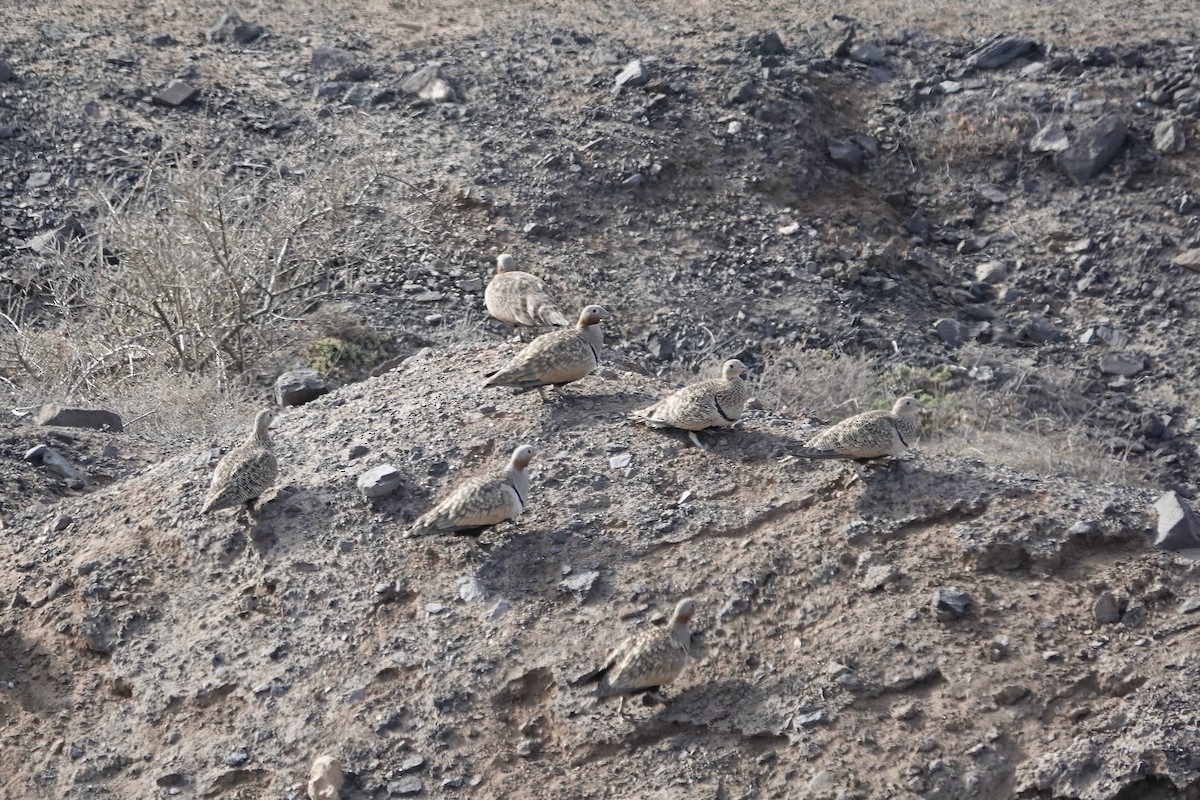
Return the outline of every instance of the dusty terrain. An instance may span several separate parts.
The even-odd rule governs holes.
[[[13,409],[54,401],[116,407],[130,424],[125,434],[39,427],[18,413],[0,429],[0,739],[3,797],[300,797],[311,760],[333,754],[346,770],[344,797],[849,797],[1200,798],[1198,561],[1152,547],[1155,499],[1166,489],[1197,495],[1197,273],[1176,259],[1199,244],[1200,38],[1192,2],[1014,3],[959,10],[940,4],[456,4],[259,2],[237,12],[264,31],[247,42],[209,40],[221,8],[132,3],[50,4],[1,19],[0,96],[0,377]],[[364,186],[358,215],[332,223],[324,298],[278,315],[279,338],[246,336],[247,363],[188,363],[179,340],[131,327],[112,345],[88,340],[89,315],[105,304],[86,278],[146,262],[145,253],[203,249],[163,187],[185,172],[217,188],[252,178],[266,200],[320,181]],[[500,251],[549,281],[568,307],[597,301],[613,312],[603,367],[556,405],[479,385],[518,345],[481,313],[482,285]],[[335,392],[286,413],[274,429],[284,473],[251,530],[227,514],[197,516],[215,448],[236,442],[278,371],[312,363],[312,342],[331,331],[370,352]],[[628,632],[660,623],[683,595],[700,600],[695,660],[664,706],[590,709],[570,686]],[[402,540],[398,534],[460,475],[496,466],[521,441],[537,446],[530,511],[480,538]],[[908,458],[867,468],[799,461],[789,454],[827,419],[902,391],[917,391],[931,408],[927,438]],[[732,356],[754,365],[757,402],[739,430],[707,435],[707,453],[676,435],[627,426],[623,414]],[[1114,112],[1129,129],[1113,159],[1079,185],[1032,141],[1055,124],[1073,141]],[[362,471],[387,462],[401,469],[403,486],[372,504],[354,486]],[[972,65],[980,47],[1001,34],[1029,37],[1033,46],[996,69]],[[86,473],[82,489],[21,458],[44,441]],[[422,99],[407,80],[435,63],[454,97]],[[1156,128],[1174,120],[1187,142],[1180,152],[1155,146]],[[176,78],[199,91],[179,107],[153,99]],[[871,394],[858,396],[845,363],[870,364]],[[937,613],[936,592],[970,598],[962,614]],[[636,59],[646,78],[619,88],[616,76]],[[388,356],[407,360],[375,377],[363,376]],[[250,223],[224,232],[254,248]]]

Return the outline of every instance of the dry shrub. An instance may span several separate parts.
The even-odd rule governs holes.
[[[148,394],[143,408],[155,408],[154,395],[177,387],[180,401],[210,409],[237,388],[243,375],[254,372],[288,344],[303,317],[324,299],[353,287],[361,269],[382,254],[383,230],[398,226],[379,200],[394,184],[367,157],[333,156],[306,172],[285,172],[242,163],[232,168],[218,167],[237,161],[227,153],[200,159],[167,152],[144,166],[132,187],[111,187],[96,199],[100,214],[89,237],[69,244],[24,293],[0,299],[0,377],[15,397],[36,401],[106,402]]]

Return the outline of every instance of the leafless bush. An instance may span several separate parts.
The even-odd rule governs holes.
[[[192,375],[192,387],[206,386],[220,396],[228,392],[230,383],[284,346],[296,323],[322,300],[353,285],[363,267],[379,256],[382,228],[396,223],[377,198],[393,183],[366,158],[333,158],[309,172],[283,172],[243,163],[231,169],[214,168],[225,159],[196,159],[175,153],[146,165],[132,191],[111,187],[96,198],[101,213],[91,236],[64,249],[27,293],[8,297],[0,323],[0,377],[13,395],[62,400],[100,400],[126,395],[139,383],[155,384],[163,376]]]

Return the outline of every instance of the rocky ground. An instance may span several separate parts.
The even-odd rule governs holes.
[[[16,415],[0,435],[0,737],[11,757],[3,794],[15,797],[299,797],[311,761],[329,753],[347,772],[343,796],[1199,798],[1195,560],[1152,547],[1161,492],[1195,497],[1200,394],[1196,388],[1200,47],[1191,3],[1010,5],[965,11],[910,4],[565,4],[552,9],[391,1],[318,8],[290,2],[242,6],[238,25],[203,7],[53,4],[0,23],[0,297],[0,376],[16,408],[54,401],[117,406],[127,434],[42,426]],[[172,355],[166,337],[129,334],[130,357],[105,379],[49,381],[46,352],[101,352],[84,323],[95,300],[74,277],[130,268],[156,238],[120,239],[123,219],[155,232],[159,176],[192,168],[216,185],[252,177],[266,202],[334,174],[364,187],[363,213],[334,231],[372,231],[353,251],[329,250],[326,300],[287,315],[289,336],[263,345],[247,368],[253,388],[314,359],[309,346],[331,326],[370,344],[341,389],[287,413],[275,428],[285,472],[255,528],[196,514],[215,446],[241,437],[253,405],[192,406],[179,379],[131,380]],[[556,406],[477,387],[516,345],[481,315],[482,285],[500,251],[545,277],[570,307],[598,301],[612,312],[605,367]],[[915,457],[866,470],[792,459],[824,402],[802,393],[813,356],[868,362],[889,391],[921,391],[938,424]],[[700,600],[698,657],[665,707],[589,710],[569,685],[626,632],[660,623],[684,594]],[[404,541],[397,534],[459,475],[496,464],[520,440],[538,446],[531,511],[480,539]],[[702,453],[677,436],[627,427],[621,417],[686,376],[736,356],[754,366],[759,407]],[[1138,479],[1115,483],[1058,462],[1033,475],[972,433],[997,426],[983,405],[1043,450],[1075,444]],[[372,504],[354,486],[362,471],[387,462],[405,475],[400,490]],[[45,442],[81,471],[82,483],[21,459]],[[354,380],[391,355],[407,361],[375,378]],[[251,224],[228,232],[256,246]]]

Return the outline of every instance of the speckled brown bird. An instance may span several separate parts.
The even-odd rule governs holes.
[[[568,330],[553,331],[539,336],[520,351],[502,368],[488,375],[484,386],[512,386],[523,392],[537,388],[545,400],[544,387],[550,386],[557,390],[563,385],[586,377],[599,364],[599,353],[603,343],[603,335],[600,325],[602,320],[610,318],[609,313],[600,305],[589,305],[582,309],[576,326]]]
[[[485,307],[491,316],[516,328],[524,335],[525,330],[542,326],[567,327],[571,322],[554,300],[546,283],[540,278],[527,272],[517,270],[515,260],[512,255],[505,253],[497,256],[497,271],[484,290]]]
[[[907,396],[897,399],[890,411],[875,410],[862,413],[843,420],[810,439],[796,455],[808,458],[834,458],[869,459],[900,455],[915,444],[920,432],[916,416],[924,409],[916,399]]]
[[[245,504],[248,509],[256,499],[274,483],[278,475],[278,464],[268,430],[276,416],[275,410],[265,409],[257,414],[248,436],[244,441],[229,451],[220,461],[214,470],[210,486],[200,513],[236,507]]]
[[[515,448],[503,474],[482,476],[465,480],[431,510],[419,518],[406,533],[405,537],[412,537],[479,529],[500,523],[516,517],[524,510],[529,498],[530,482],[528,466],[536,451],[529,444]]]
[[[722,369],[722,378],[706,380],[687,386],[646,408],[631,412],[630,419],[657,428],[671,427],[687,431],[690,439],[699,449],[704,449],[695,432],[712,427],[728,427],[739,419],[749,398],[749,388],[743,378],[748,368],[740,360],[732,359],[725,362]]]
[[[691,633],[689,624],[695,614],[696,600],[686,597],[678,603],[668,626],[644,630],[630,636],[612,650],[601,667],[575,684],[580,687],[594,682],[599,684],[591,695],[599,700],[616,696],[620,698],[618,713],[623,711],[624,698],[629,695],[648,693],[664,702],[656,690],[675,681],[689,662]]]

